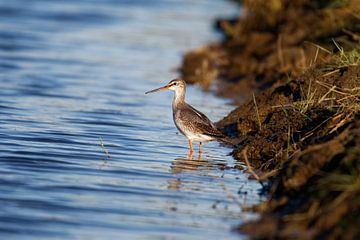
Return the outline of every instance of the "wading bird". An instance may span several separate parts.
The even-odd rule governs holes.
[[[227,143],[231,144],[231,140],[225,136],[222,132],[218,130],[214,124],[202,113],[190,105],[185,102],[186,84],[184,80],[177,78],[179,79],[174,79],[164,86],[147,92],[145,94],[151,93],[163,90],[170,90],[174,91],[174,97],[172,102],[173,118],[175,124],[177,128],[181,133],[187,137],[189,144],[190,150],[190,154],[193,154],[193,149],[192,142],[196,141],[200,142],[199,149],[199,153],[203,152],[202,151],[202,143],[204,142],[216,140]]]

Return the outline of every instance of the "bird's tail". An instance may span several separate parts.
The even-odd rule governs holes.
[[[223,143],[235,146],[236,145],[239,143],[239,139],[231,138],[230,138],[226,136],[222,138],[218,138],[218,142],[219,141]]]

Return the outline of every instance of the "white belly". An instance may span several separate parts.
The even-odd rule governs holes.
[[[174,121],[176,126],[178,130],[190,140],[193,141],[205,142],[214,140],[214,138],[210,136],[202,134],[196,133],[195,133],[180,121],[176,122]]]
[[[194,134],[190,132],[186,133],[183,134],[190,140],[193,141],[205,142],[210,141],[214,139],[213,137],[201,134]]]

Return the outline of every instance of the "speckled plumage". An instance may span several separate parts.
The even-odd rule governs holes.
[[[188,104],[184,102],[176,104],[176,107],[173,107],[173,119],[176,126],[181,133],[186,136],[189,140],[203,142],[214,140],[218,138],[223,138],[224,136],[205,115],[194,108]]]
[[[190,146],[190,150],[192,153],[192,141],[200,141],[200,152],[201,150],[201,143],[214,140],[226,140],[226,136],[220,131],[216,127],[204,114],[197,110],[193,107],[185,102],[186,84],[184,80],[180,79],[173,79],[168,84],[163,87],[146,92],[149,93],[168,89],[174,91],[174,96],[172,104],[173,114],[173,119],[176,126],[179,131],[188,138]]]

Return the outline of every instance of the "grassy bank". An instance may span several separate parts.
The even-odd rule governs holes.
[[[268,182],[269,199],[253,209],[260,212],[262,217],[256,222],[240,226],[239,230],[247,233],[254,238],[345,239],[355,239],[360,236],[360,67],[360,0],[273,0],[269,1],[253,0],[242,0],[243,10],[239,18],[228,20],[219,20],[216,25],[224,34],[224,40],[192,51],[185,56],[182,69],[183,77],[189,82],[201,84],[205,89],[216,81],[218,94],[232,98],[240,106],[218,123],[219,127],[230,136],[237,138],[241,142],[234,148],[234,157],[239,160],[249,162],[254,170],[253,176],[260,181]]]

